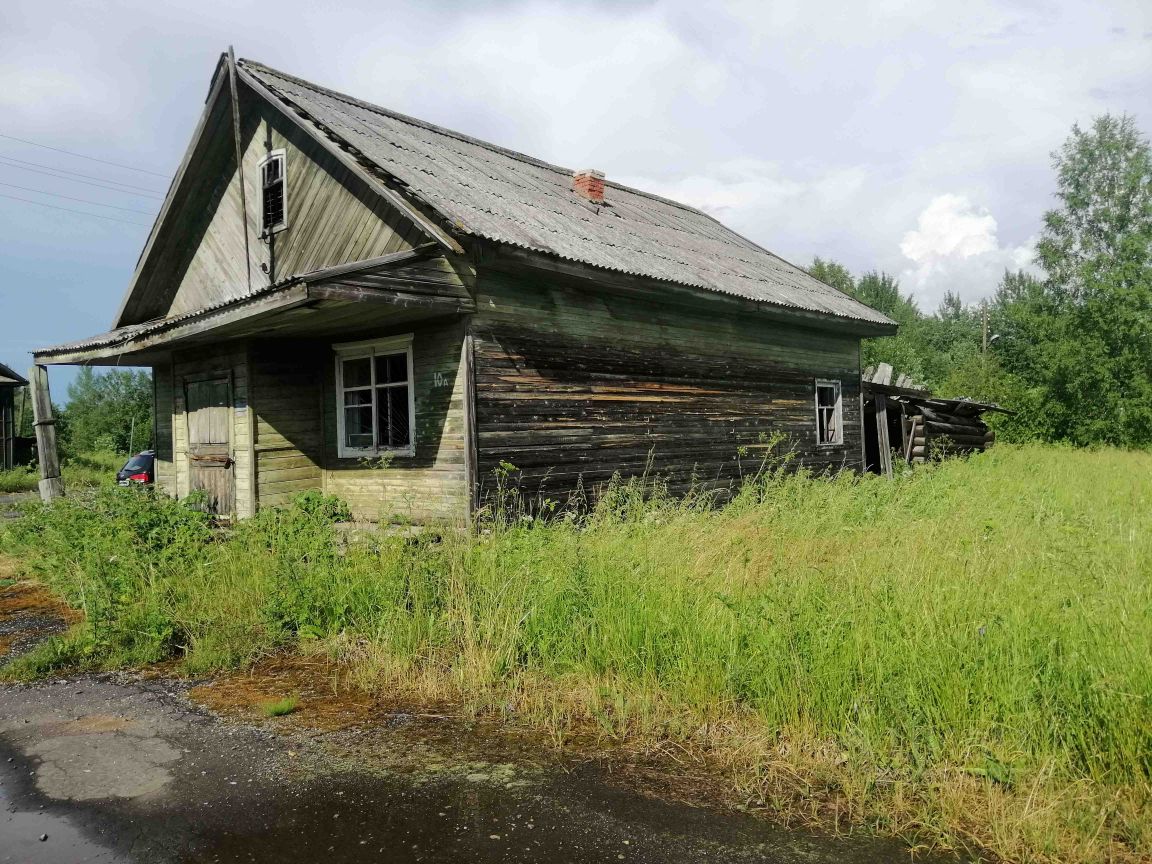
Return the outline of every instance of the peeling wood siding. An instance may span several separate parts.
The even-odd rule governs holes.
[[[176,475],[173,452],[174,438],[174,407],[173,369],[171,363],[152,367],[152,376],[154,395],[154,441],[155,457],[154,470],[156,486],[173,497],[177,496]]]
[[[481,271],[472,332],[474,337],[478,479],[482,495],[492,492],[494,472],[502,461],[515,464],[524,492],[563,500],[578,486],[591,493],[617,472],[627,477],[652,472],[665,478],[675,492],[697,483],[722,488],[759,466],[767,437],[785,434],[800,463],[817,470],[860,467],[859,339],[765,321],[750,315],[717,314],[706,305],[551,285],[544,280]],[[841,380],[845,437],[841,446],[816,446],[815,381],[818,377]]]
[[[366,467],[359,459],[339,459],[337,450],[335,356],[329,349],[324,365],[323,423],[325,438],[325,490],[346,499],[357,518],[376,521],[457,522],[468,518],[468,501],[465,475],[464,396],[465,369],[461,358],[465,324],[458,321],[436,326],[397,331],[391,330],[356,338],[379,338],[413,331],[413,379],[415,399],[415,455],[411,457],[396,456],[383,468]]]
[[[255,450],[257,473],[256,499],[259,507],[284,505],[295,495],[306,490],[323,488],[322,449],[321,388],[322,366],[327,353],[314,344],[305,342],[254,343],[251,351],[252,395],[255,414]]]
[[[427,239],[415,226],[279,113],[249,97],[241,96],[244,167],[252,287],[324,267],[407,250]],[[159,261],[148,280],[139,286],[124,322],[174,316],[248,294],[248,274],[245,266],[244,231],[240,216],[240,178],[235,166],[230,117],[225,109],[212,115],[205,135],[214,135],[201,158],[188,168],[202,179],[199,188],[169,215],[161,243],[154,253]],[[269,148],[286,150],[287,229],[275,234],[271,243],[260,239],[261,186],[259,165]]]
[[[185,384],[188,379],[220,376],[231,378],[231,448],[234,465],[236,515],[241,518],[252,515],[251,508],[253,475],[249,434],[248,369],[247,353],[244,344],[231,343],[221,348],[207,347],[175,354],[173,360],[173,458],[175,466],[175,488],[177,498],[188,497],[190,486],[188,455],[188,429],[185,399]]]

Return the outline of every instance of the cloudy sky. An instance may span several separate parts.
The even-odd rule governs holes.
[[[298,2],[3,0],[0,9],[0,266],[0,360],[23,369],[30,349],[107,330],[171,175],[198,117],[217,56],[231,42],[239,54],[391,108],[567,166],[599,168],[611,178],[696,205],[796,264],[830,256],[858,272],[874,268],[891,272],[929,310],[949,288],[971,301],[991,292],[1004,268],[1028,267],[1042,212],[1052,204],[1051,154],[1072,127],[1104,112],[1134,114],[1145,133],[1152,132],[1152,4],[1145,0],[1058,2],[1036,0],[945,2],[797,0],[702,2],[465,2],[461,0]],[[57,399],[70,376],[53,373]]]

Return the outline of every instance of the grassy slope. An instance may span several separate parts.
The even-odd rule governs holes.
[[[973,841],[1008,857],[1036,860],[1123,860],[1152,845],[1152,454],[1001,446],[985,456],[916,472],[896,481],[769,476],[721,512],[640,499],[624,490],[585,527],[534,524],[412,545],[396,540],[337,553],[326,521],[300,509],[262,514],[227,544],[208,543],[201,524],[174,506],[140,515],[137,495],[97,501],[97,516],[73,504],[50,519],[34,517],[5,542],[88,612],[88,627],[26,665],[143,663],[180,647],[196,671],[233,665],[305,635],[349,660],[364,686],[462,702],[564,733],[592,728],[607,740],[634,747],[674,745],[728,774],[747,797],[796,815],[817,815],[832,805],[855,821],[953,843]],[[150,532],[153,540],[134,549],[128,537]]]

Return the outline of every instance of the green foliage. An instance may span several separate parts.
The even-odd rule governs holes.
[[[1055,158],[1059,206],[1046,214],[1043,233],[1037,248],[1038,262],[1047,273],[1042,298],[1032,309],[1053,319],[1041,334],[1039,365],[1054,405],[1053,436],[1081,443],[1099,442],[1140,446],[1152,445],[1152,145],[1138,131],[1133,117],[1102,116],[1087,131],[1076,127]]]
[[[151,445],[152,425],[152,391],[150,375],[145,371],[118,370],[96,373],[89,367],[82,367],[77,378],[68,388],[68,406],[57,411],[59,417],[58,432],[62,447],[67,452],[104,451],[124,453],[146,449]]]
[[[106,486],[112,483],[115,473],[124,464],[124,457],[116,453],[85,452],[65,455],[62,460],[62,476],[66,490],[71,491],[81,490],[102,485]],[[38,490],[39,474],[38,468],[34,466],[19,466],[6,471],[0,471],[0,493],[9,493],[33,491]]]
[[[1088,131],[1077,127],[1054,158],[1059,206],[1045,214],[1043,233],[1037,245],[1037,263],[1046,274],[1041,278],[1022,272],[1006,273],[987,308],[991,346],[983,350],[982,310],[950,294],[933,314],[924,314],[890,277],[872,272],[856,280],[838,263],[817,258],[811,269],[813,275],[879,309],[901,324],[899,335],[865,342],[864,365],[885,361],[942,395],[996,401],[1021,413],[1017,418],[996,417],[993,423],[1006,440],[1039,440],[1141,447],[1152,445],[1152,148],[1131,117],[1099,117]]]

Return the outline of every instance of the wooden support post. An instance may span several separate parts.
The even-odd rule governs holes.
[[[880,474],[891,478],[893,471],[890,443],[888,429],[888,420],[886,394],[876,394],[875,399],[877,434],[877,441],[879,453],[879,460]]]
[[[34,424],[37,443],[40,474],[39,490],[43,502],[49,503],[62,495],[64,491],[57,448],[55,424],[51,402],[47,366],[37,365],[31,368],[29,376],[33,405]]]

